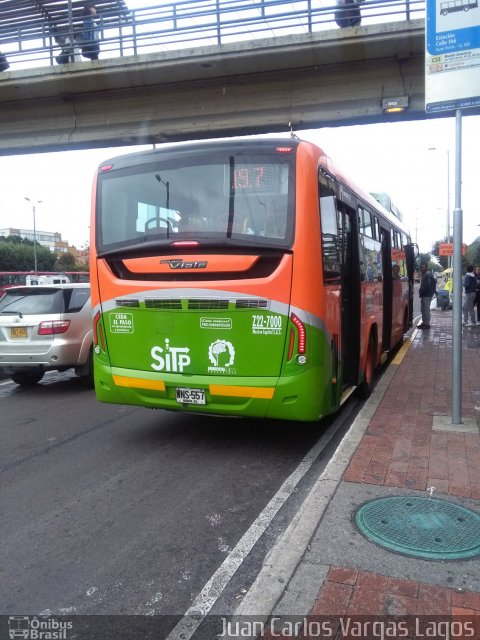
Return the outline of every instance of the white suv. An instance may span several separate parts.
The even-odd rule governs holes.
[[[31,385],[37,383],[48,370],[64,371],[71,368],[89,384],[93,385],[93,355],[92,351],[93,333],[90,302],[90,284],[60,284],[13,287],[8,288],[0,299],[0,374],[10,375],[13,381],[20,385]]]

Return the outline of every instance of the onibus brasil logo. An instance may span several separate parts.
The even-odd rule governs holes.
[[[25,640],[67,640],[67,631],[72,629],[73,623],[70,621],[65,621],[59,620],[53,617],[45,619],[36,616],[32,617],[28,616],[8,616],[9,639],[14,640],[18,638]]]

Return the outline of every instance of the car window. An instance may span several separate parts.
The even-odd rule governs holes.
[[[54,314],[63,313],[65,308],[63,292],[61,289],[40,288],[36,287],[17,290],[7,290],[4,295],[0,300],[0,314],[13,314],[17,313],[34,315],[39,314]]]
[[[78,288],[74,289],[66,290],[70,294],[67,298],[66,303],[66,312],[69,313],[79,312],[84,306],[90,297],[90,293],[89,288]]]

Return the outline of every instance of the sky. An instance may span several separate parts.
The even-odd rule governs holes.
[[[455,116],[421,121],[328,128],[296,132],[299,137],[316,143],[364,190],[372,192],[386,191],[404,214],[404,220],[422,252],[430,252],[433,242],[446,236],[448,158],[450,183],[450,226],[453,227],[453,212],[455,205]],[[36,231],[58,231],[66,241],[80,249],[88,243],[91,192],[93,177],[98,166],[105,159],[149,147],[138,146],[0,157],[0,227],[33,228],[32,204],[26,201],[25,197],[36,203]],[[462,176],[461,203],[463,211],[463,241],[469,244],[480,235],[480,199],[478,195],[480,175],[480,157],[478,151],[480,136],[480,116],[463,116],[462,121]]]

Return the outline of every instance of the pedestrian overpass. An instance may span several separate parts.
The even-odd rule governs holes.
[[[198,0],[168,6],[176,10],[177,22],[162,20],[151,10],[142,26],[138,15],[128,23],[123,6],[121,20],[104,26],[101,36],[102,53],[100,61],[79,61],[64,65],[55,64],[55,43],[46,36],[45,25],[39,22],[39,32],[31,36],[28,48],[19,33],[19,50],[0,46],[10,61],[10,69],[0,74],[0,155],[8,154],[151,143],[231,135],[286,131],[317,127],[424,118],[424,4],[418,0],[407,2],[367,0],[361,4],[362,26],[340,29],[334,24],[334,6],[314,6],[314,0],[264,0],[260,3],[230,0],[224,6],[234,7],[238,13],[219,16],[218,1],[211,21],[204,15],[211,3]],[[384,103],[393,98],[401,98],[408,107],[399,114],[385,114]],[[190,11],[189,19],[179,17],[182,6]],[[278,13],[264,14],[275,6]],[[242,6],[245,14],[237,16]]]

